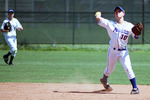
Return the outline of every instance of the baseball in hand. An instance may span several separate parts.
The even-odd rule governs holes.
[[[101,12],[96,12],[95,15],[97,18],[101,17]]]

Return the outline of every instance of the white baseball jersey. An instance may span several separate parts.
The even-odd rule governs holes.
[[[98,24],[103,27],[107,29],[108,33],[108,34],[110,38],[111,39],[109,43],[111,45],[109,46],[120,48],[126,48],[128,41],[129,36],[132,34],[133,37],[134,35],[131,30],[134,25],[133,24],[126,21],[125,20],[123,24],[121,24],[121,25],[116,22],[111,21],[103,18],[101,18],[99,23]]]
[[[22,27],[22,26],[19,21],[15,18],[14,18],[10,21],[7,17],[3,22],[1,28],[1,29],[5,29],[4,28],[5,23],[9,21],[11,25],[11,31],[9,32],[4,33],[4,36],[16,36],[16,29]]]

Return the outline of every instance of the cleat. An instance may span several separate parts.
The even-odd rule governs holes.
[[[107,81],[103,81],[103,79],[101,77],[100,81],[103,85],[107,92],[108,91],[112,91],[114,89],[112,89]]]
[[[130,94],[139,94],[139,89],[138,88],[134,88],[132,89]]]
[[[3,57],[5,63],[8,64],[8,58],[5,54]]]
[[[9,65],[15,65],[13,63],[9,63]]]
[[[12,55],[10,59],[9,65],[14,65],[12,62],[14,58]]]

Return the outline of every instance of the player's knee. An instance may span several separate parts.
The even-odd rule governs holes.
[[[124,69],[129,79],[131,79],[135,77],[135,75],[132,69],[133,68],[128,68]]]
[[[17,51],[17,50],[15,50],[14,52],[16,55]]]
[[[12,56],[15,56],[17,52],[17,48],[12,48],[10,51]]]
[[[12,48],[11,51],[11,53],[17,53],[17,48]]]
[[[15,57],[17,53],[17,50],[14,51],[14,53],[13,51],[11,55]]]
[[[124,67],[125,72],[131,72],[132,71],[132,67]]]

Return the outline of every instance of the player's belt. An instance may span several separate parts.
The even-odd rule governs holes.
[[[122,49],[112,48],[115,50],[122,51],[127,49]]]

